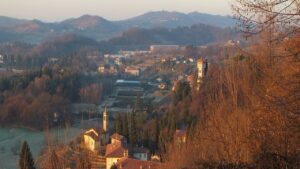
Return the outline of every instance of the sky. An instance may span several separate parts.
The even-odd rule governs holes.
[[[231,15],[230,0],[0,0],[0,16],[6,16],[25,19],[37,19],[50,22],[59,21],[69,18],[78,17],[85,14],[96,15],[112,20],[121,20],[142,14],[151,11],[161,11],[161,10],[182,12],[186,13],[195,11],[204,13],[224,15]]]

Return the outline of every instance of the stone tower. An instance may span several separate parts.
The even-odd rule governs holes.
[[[105,105],[105,109],[103,113],[103,129],[106,133],[108,130],[108,120],[107,109]]]
[[[200,58],[199,60],[198,58],[197,65],[198,74],[197,81],[197,89],[198,91],[203,81],[203,79],[206,73],[207,69],[208,66],[207,61],[202,58]]]

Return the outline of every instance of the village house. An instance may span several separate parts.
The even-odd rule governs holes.
[[[181,145],[186,143],[187,139],[187,134],[186,130],[176,130],[174,136],[174,140],[177,145]]]
[[[121,159],[125,159],[130,158],[135,159],[135,161],[147,161],[150,159],[150,155],[149,150],[143,147],[135,147],[131,148],[127,143],[127,141],[125,137],[116,133],[111,136],[111,144],[108,144],[106,147],[106,154],[105,152],[106,160],[106,169],[110,169],[113,165],[117,165]]]
[[[118,163],[116,165],[118,169],[153,169],[157,167],[160,163],[151,161],[144,161],[131,158],[125,158],[127,157],[120,159]]]
[[[125,73],[133,76],[139,76],[140,74],[140,69],[139,68],[131,67],[126,67],[125,69]]]
[[[127,146],[127,142],[125,138],[123,136],[116,133],[111,136],[111,144],[108,144],[106,147],[106,154],[105,152],[106,160],[106,169],[110,169],[113,165],[117,164],[117,163],[120,159],[124,157],[128,157],[129,154]]]
[[[94,152],[99,149],[100,143],[100,137],[98,131],[97,133],[95,129],[91,129],[87,131],[84,134],[84,143],[87,149]]]
[[[149,154],[150,156],[150,151],[148,149],[141,147],[136,147],[132,149],[132,152],[133,158],[138,159],[144,161],[148,161],[150,159]]]

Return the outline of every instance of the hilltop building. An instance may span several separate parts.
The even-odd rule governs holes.
[[[203,58],[199,58],[201,59],[198,59],[197,64],[198,75],[197,80],[197,90],[199,90],[202,83],[203,83],[203,79],[205,76],[208,68],[208,64],[207,60],[204,60]]]

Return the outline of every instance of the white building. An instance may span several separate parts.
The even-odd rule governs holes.
[[[153,52],[166,52],[170,51],[179,50],[180,48],[180,46],[178,45],[151,45],[150,47],[150,51]]]
[[[149,150],[145,148],[141,147],[135,147],[135,149],[134,147],[132,151],[133,157],[133,158],[144,161],[148,161],[150,159]]]
[[[139,76],[140,74],[140,69],[138,68],[130,67],[126,67],[125,69],[125,73],[131,75],[135,76]]]
[[[3,60],[4,58],[2,57],[4,56],[0,54],[0,63],[1,63],[5,62]]]
[[[202,58],[200,58],[199,60],[198,58],[197,65],[198,75],[197,79],[198,87],[197,85],[197,90],[199,90],[200,86],[203,81],[203,79],[206,73],[208,65],[207,61]]]

